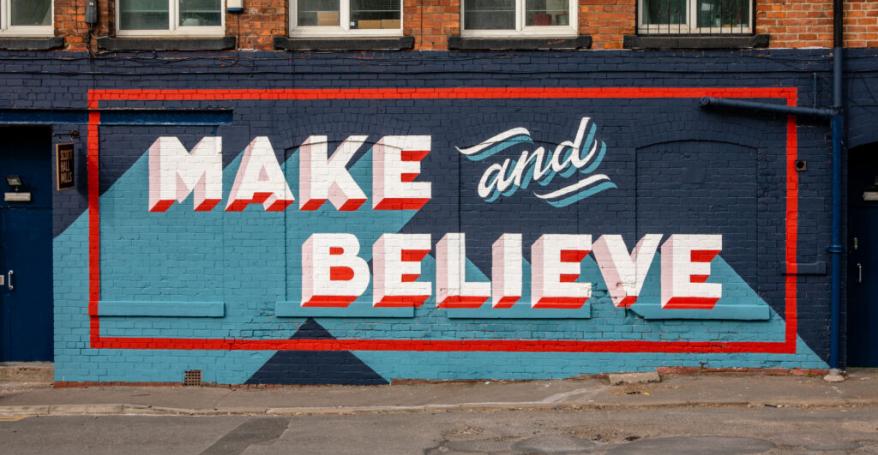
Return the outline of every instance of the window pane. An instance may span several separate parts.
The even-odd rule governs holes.
[[[10,5],[11,9],[10,20],[12,26],[34,26],[51,25],[52,21],[51,0],[12,0]]]
[[[222,26],[222,21],[221,0],[179,0],[179,5],[180,9],[179,16],[179,25],[187,27],[192,26]]]
[[[740,30],[749,26],[750,18],[750,0],[698,0],[697,11],[698,9],[698,27],[706,27],[729,28],[729,31]]]
[[[120,29],[125,30],[166,30],[169,26],[169,15],[168,8],[169,4],[167,0],[120,0],[119,4],[120,10],[119,14],[120,18]]]
[[[297,17],[297,24],[300,26],[340,26],[339,0],[298,0]]]
[[[643,0],[643,21],[645,25],[686,25],[686,0]]]
[[[569,0],[527,0],[526,7],[526,26],[565,26],[570,24],[569,9]]]
[[[352,29],[399,29],[401,25],[400,20],[400,0],[351,0],[350,9],[351,21],[350,25]]]
[[[515,4],[516,0],[464,0],[464,28],[470,30],[514,30],[516,9]]]

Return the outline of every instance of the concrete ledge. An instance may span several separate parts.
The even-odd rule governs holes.
[[[640,384],[661,382],[661,377],[657,371],[652,372],[634,373],[610,374],[608,375],[608,379],[611,385],[632,384]]]
[[[542,38],[471,38],[456,36],[449,37],[448,50],[495,51],[542,51],[591,49],[592,39],[590,35],[582,35],[574,37],[566,38],[562,37]]]
[[[410,36],[382,38],[308,38],[274,37],[274,45],[276,49],[291,51],[331,51],[335,52],[356,51],[395,51],[408,50],[414,48],[414,38]]]
[[[624,49],[739,49],[768,48],[770,39],[768,35],[762,34],[760,35],[628,35],[624,37],[623,44]]]
[[[38,37],[34,38],[0,38],[0,50],[11,50],[34,51],[45,51],[63,48],[65,45],[65,41],[63,37],[49,37],[41,38]]]
[[[6,363],[0,363],[0,382],[35,383],[51,383],[54,378],[54,365],[49,362],[10,362]]]
[[[236,48],[236,37],[200,38],[136,38],[102,37],[98,39],[98,48],[103,51],[115,52],[136,51],[213,51],[232,50]]]

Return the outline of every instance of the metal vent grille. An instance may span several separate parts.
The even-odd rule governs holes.
[[[200,386],[202,383],[202,370],[188,370],[184,374],[183,386]]]

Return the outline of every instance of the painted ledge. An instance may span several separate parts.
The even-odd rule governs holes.
[[[198,38],[146,38],[124,37],[102,37],[97,40],[98,48],[103,51],[115,52],[138,51],[213,51],[234,50],[236,46],[236,37]]]
[[[302,307],[300,301],[277,301],[275,308],[275,317],[320,317],[335,318],[339,317],[346,318],[414,318],[414,308],[410,307],[388,307],[374,308],[371,304],[356,302],[345,308],[319,307]]]
[[[758,35],[628,35],[623,38],[623,49],[648,49],[652,50],[673,49],[697,49],[701,50],[714,49],[740,49],[769,48],[770,35],[762,34]]]
[[[0,50],[38,51],[45,51],[59,49],[65,47],[65,41],[63,37],[40,37],[28,38],[16,37],[14,38],[0,38]]]
[[[658,302],[638,302],[630,308],[631,311],[647,320],[727,320],[750,321],[764,321],[770,319],[770,310],[768,304],[741,304],[719,305],[710,310],[662,309]]]
[[[98,306],[98,315],[102,317],[168,317],[191,318],[222,318],[225,314],[225,307],[224,302],[220,301],[201,302],[181,301],[101,301]]]
[[[450,36],[448,42],[448,50],[475,51],[545,51],[591,49],[592,39],[590,35],[581,35],[573,37],[527,38],[520,37],[500,38],[473,38],[457,36]]]
[[[291,51],[324,51],[328,52],[363,51],[394,51],[409,50],[414,47],[414,38],[410,36],[401,36],[403,37],[375,38],[364,37],[342,38],[310,38],[274,37],[274,43],[275,49]]]

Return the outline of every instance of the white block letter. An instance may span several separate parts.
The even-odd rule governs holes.
[[[594,243],[593,250],[595,258],[605,281],[614,307],[629,308],[636,302],[662,238],[662,234],[646,234],[636,245],[630,256],[622,235],[603,235]]]
[[[373,272],[374,276],[373,297],[373,307],[417,307],[422,305],[431,294],[432,283],[415,281],[421,276],[421,261],[430,252],[431,246],[430,234],[384,234],[373,244]]]
[[[722,296],[722,285],[718,283],[707,283],[711,270],[710,262],[722,251],[722,235],[671,235],[661,248],[661,308],[666,309],[712,309]]]
[[[222,137],[205,137],[188,153],[177,137],[160,137],[149,147],[149,212],[165,212],[175,201],[183,202],[188,195],[194,192],[193,202],[196,211],[209,211],[219,203],[222,197]]]
[[[302,245],[302,307],[346,307],[364,293],[369,283],[369,273],[368,264],[358,255],[360,247],[357,237],[350,234],[333,234],[324,233],[311,235]]]
[[[350,136],[337,147],[331,158],[328,157],[328,136],[309,136],[300,148],[300,210],[318,210],[328,198],[339,211],[355,211],[366,201],[366,195],[353,179],[347,168],[348,163],[356,152],[365,141],[368,136]]]
[[[431,136],[384,136],[373,147],[373,209],[380,210],[420,210],[431,198],[431,184],[427,182],[419,182],[415,181],[421,171],[420,162],[430,153],[431,145]]]
[[[226,207],[226,211],[243,211],[250,203],[261,203],[266,211],[282,211],[295,201],[267,136],[255,137],[245,150]]]
[[[582,307],[591,295],[591,283],[583,283],[577,282],[581,272],[581,262],[591,251],[592,235],[544,234],[531,247],[532,273],[531,293],[532,297],[531,306],[537,308],[577,309]]]
[[[437,307],[442,308],[478,308],[491,296],[491,282],[467,282],[465,274],[466,268],[465,235],[461,233],[447,233],[436,245],[436,267]]]
[[[522,248],[522,235],[505,233],[492,246],[492,308],[510,308],[522,297],[522,267],[523,263]]]

